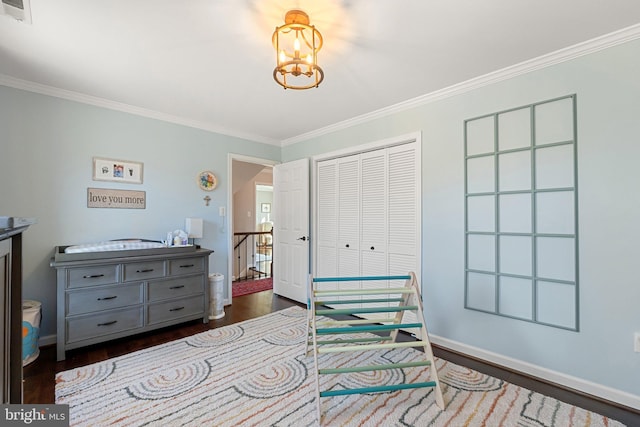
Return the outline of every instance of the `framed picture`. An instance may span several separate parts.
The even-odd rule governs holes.
[[[198,179],[198,184],[201,189],[206,191],[210,191],[214,190],[217,186],[218,182],[216,176],[210,171],[202,171],[198,176],[197,181]]]
[[[127,183],[142,184],[143,182],[143,163],[139,162],[93,157],[93,180],[98,181],[111,181]]]
[[[261,206],[261,212],[264,213],[270,213],[271,211],[271,204],[269,203],[262,203]]]

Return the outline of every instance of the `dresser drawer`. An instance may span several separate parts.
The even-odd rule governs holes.
[[[118,283],[118,264],[113,265],[107,265],[67,269],[67,288],[83,287],[88,286]]]
[[[204,258],[200,257],[195,258],[190,258],[171,260],[170,265],[169,273],[172,275],[178,275],[194,273],[201,273],[204,269]]]
[[[195,294],[202,294],[204,291],[204,286],[203,275],[186,277],[148,283],[148,301],[153,302],[173,298],[179,298]]]
[[[198,295],[193,297],[153,304],[148,307],[148,323],[150,325],[190,316],[203,315],[204,313],[204,299],[202,295]]]
[[[116,308],[139,304],[143,303],[143,287],[141,283],[134,285],[117,285],[102,287],[95,289],[68,292],[66,298],[67,310],[66,315],[75,315]]]
[[[86,339],[93,338],[139,328],[143,327],[143,306],[138,306],[127,309],[119,310],[113,310],[107,313],[103,313],[90,316],[80,316],[75,318],[67,319],[67,344]]]
[[[123,278],[124,281],[147,280],[145,279],[159,278],[165,276],[165,265],[164,261],[152,261],[150,262],[145,262],[124,264],[123,269],[124,269]]]

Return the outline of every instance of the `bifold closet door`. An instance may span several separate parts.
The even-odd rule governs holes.
[[[323,161],[318,163],[316,176],[317,182],[317,198],[316,202],[317,210],[317,234],[315,238],[316,242],[316,271],[315,275],[319,277],[334,277],[338,275],[337,259],[338,227],[338,213],[337,209],[338,199],[338,182],[337,159]],[[336,283],[327,283],[325,289],[337,289]]]
[[[420,276],[420,225],[419,160],[415,142],[318,162],[317,167],[317,219],[318,223],[316,277],[338,277],[397,275],[406,275],[410,270]],[[332,285],[338,289],[383,288],[404,286],[404,281],[341,282]],[[405,321],[413,321],[407,317]]]
[[[338,159],[338,242],[337,246],[338,260],[338,277],[353,277],[362,275],[360,264],[360,256],[359,251],[361,244],[360,238],[361,228],[360,224],[361,194],[360,182],[361,178],[361,164],[359,155],[353,155]],[[340,290],[360,289],[361,283],[357,281],[339,282],[338,286]],[[341,305],[345,308],[359,308],[361,304],[354,303]],[[346,296],[339,298],[352,300],[355,298]]]
[[[361,192],[361,247],[360,251],[361,271],[361,276],[388,276],[387,236],[388,226],[387,216],[388,206],[388,173],[387,150],[384,149],[361,154],[362,179],[360,184]],[[361,283],[364,289],[389,288],[389,281],[369,281]],[[368,318],[384,318],[389,317],[387,313],[374,313],[364,316]],[[367,307],[388,306],[388,303],[367,304]],[[362,298],[379,298],[376,295]]]
[[[387,150],[388,166],[387,182],[388,202],[387,220],[388,226],[387,251],[388,275],[405,275],[412,270],[420,278],[420,250],[421,244],[420,209],[421,197],[419,189],[420,172],[419,161],[416,144],[412,143],[392,147]],[[407,311],[404,316],[404,322],[411,323],[418,321],[416,315]],[[391,281],[388,286],[395,288],[404,286],[404,281]],[[425,289],[420,289],[421,296]],[[422,280],[418,280],[422,285]]]

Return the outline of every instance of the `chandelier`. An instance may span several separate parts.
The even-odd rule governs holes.
[[[319,86],[324,78],[324,72],[317,62],[317,54],[323,44],[323,38],[319,31],[313,26],[309,25],[309,16],[301,10],[289,10],[285,16],[285,24],[275,29],[272,40],[277,56],[277,64],[273,72],[274,80],[284,88],[301,90]]]

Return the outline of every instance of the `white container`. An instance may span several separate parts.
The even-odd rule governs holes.
[[[22,351],[23,367],[35,360],[40,355],[38,343],[40,332],[41,310],[41,302],[30,300],[23,300],[22,305],[23,322],[22,323]]]
[[[209,274],[209,287],[210,285],[209,294],[209,320],[219,319],[225,316],[224,307],[224,275],[217,273]]]

